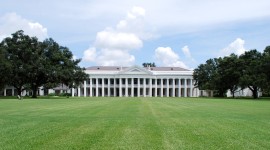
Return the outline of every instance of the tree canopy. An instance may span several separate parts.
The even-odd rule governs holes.
[[[156,67],[155,63],[154,62],[152,63],[142,63],[142,66],[145,67]]]
[[[79,66],[80,59],[73,60],[73,55],[71,51],[66,47],[61,46],[56,42],[52,39],[47,39],[42,42],[38,41],[37,37],[32,37],[25,35],[23,31],[21,30],[16,32],[10,37],[5,38],[0,44],[0,54],[1,60],[0,71],[4,70],[5,71],[3,76],[7,77],[9,79],[2,78],[0,81],[1,86],[7,85],[11,85],[15,87],[20,95],[22,91],[26,88],[30,88],[33,93],[32,97],[35,98],[37,97],[37,91],[39,87],[52,87],[56,86],[60,84],[64,84],[70,87],[76,86],[88,78],[88,75],[84,71],[85,69]]]
[[[248,88],[252,91],[253,98],[258,98],[258,91],[269,91],[270,79],[270,48],[268,45],[262,54],[256,50],[251,50],[246,52],[238,57],[238,56],[234,54],[221,58],[222,57],[207,60],[205,64],[200,64],[194,71],[193,76],[195,80],[195,85],[201,90],[211,90],[215,91],[216,95],[220,96],[224,96],[229,89],[233,96],[237,89],[241,89]]]

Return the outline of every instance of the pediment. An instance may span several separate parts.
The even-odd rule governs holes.
[[[135,75],[140,74],[145,75],[152,74],[152,72],[147,70],[147,69],[137,66],[134,66],[127,68],[124,70],[118,73],[121,74],[137,74]]]
[[[142,72],[142,71],[135,68],[135,69],[129,71],[132,72]]]

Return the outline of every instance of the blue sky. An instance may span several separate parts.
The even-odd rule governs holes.
[[[96,65],[120,65],[125,66],[140,65],[144,62],[154,62],[159,66],[177,66],[191,69],[196,67],[210,58],[229,55],[231,53],[241,54],[245,51],[252,49],[256,49],[262,51],[266,46],[270,45],[270,0],[195,0],[191,1],[185,0],[124,0],[81,0],[73,1],[69,0],[45,1],[38,1],[30,0],[26,1],[14,0],[0,2],[0,40],[21,29],[31,36],[36,36],[41,40],[51,37],[61,45],[69,47],[76,58],[82,58],[81,66],[86,67]]]

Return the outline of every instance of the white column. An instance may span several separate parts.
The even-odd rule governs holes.
[[[155,97],[157,97],[157,83],[158,79],[156,77],[155,82]]]
[[[131,97],[134,97],[134,78],[131,78]]]
[[[140,78],[138,78],[138,83],[137,94],[139,98],[140,96]]]
[[[4,90],[4,96],[6,96],[6,87]]]
[[[162,98],[163,96],[163,79],[161,77],[161,89],[160,92]]]
[[[12,87],[12,96],[14,96],[14,87]]]
[[[92,91],[93,91],[92,88],[92,78],[90,78],[90,97],[92,97],[93,96]]]
[[[146,97],[146,78],[143,78],[143,97]]]
[[[187,79],[185,79],[184,82],[184,97],[187,97]]]
[[[110,98],[111,94],[111,80],[112,79],[108,78],[108,95]]]
[[[104,97],[104,92],[105,94],[104,87],[104,78],[102,78],[102,97]]]
[[[96,78],[96,97],[98,97],[99,96],[98,91],[98,86],[99,85],[98,81],[99,83],[98,78]]]
[[[86,81],[84,81],[84,97],[86,97]]]
[[[113,94],[115,98],[116,96],[116,79],[114,77],[114,93]]]
[[[81,93],[81,89],[79,85],[78,90],[78,97],[80,97]]]
[[[192,95],[192,87],[193,83],[191,78],[190,81],[190,97],[194,97]]]
[[[72,90],[72,97],[74,97],[74,88],[70,89]]]
[[[122,78],[119,78],[119,97],[122,97]]]
[[[170,86],[169,83],[169,79],[167,77],[167,83],[166,96],[169,97],[169,90]]]
[[[178,79],[178,97],[181,97],[181,79]]]
[[[173,88],[172,91],[172,97],[175,97],[175,79],[172,79]]]
[[[152,97],[152,78],[150,78],[149,81],[150,86],[149,91],[149,96]]]
[[[125,78],[125,96],[128,97],[128,78]]]

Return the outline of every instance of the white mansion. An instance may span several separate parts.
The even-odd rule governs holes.
[[[108,96],[121,97],[195,97],[199,96],[199,90],[196,88],[194,88],[193,71],[177,67],[150,67],[144,68],[137,66],[128,67],[108,66],[94,66],[86,69],[86,73],[90,75],[89,80],[85,81],[84,80],[84,84],[76,89],[72,89],[72,96],[97,97],[104,97]]]
[[[46,95],[52,93],[61,93],[65,90],[73,96],[84,97],[190,97],[209,96],[213,96],[213,91],[204,91],[200,90],[194,86],[195,81],[193,79],[193,71],[192,71],[178,67],[144,67],[134,66],[130,67],[110,66],[94,66],[86,68],[86,73],[89,74],[89,79],[83,82],[83,84],[77,88],[68,89],[64,86],[60,86],[53,89],[45,90],[41,87],[38,92],[39,96]],[[16,89],[12,86],[8,86],[2,91],[0,91],[0,96],[13,96],[17,95]],[[235,93],[235,96],[251,96],[252,94],[249,89],[245,89]],[[28,95],[32,93],[23,91],[22,96]],[[231,96],[229,91],[226,96]]]
[[[94,66],[86,68],[86,73],[89,74],[89,79],[80,86],[78,88],[68,89],[68,92],[72,94],[72,96],[85,97],[151,97],[199,97],[199,90],[194,87],[193,75],[193,71],[192,71],[178,67],[147,67],[147,68],[136,66],[129,67],[111,66]],[[67,90],[66,88],[56,87],[58,88],[51,89],[46,92],[41,88],[38,92],[38,95],[44,95],[52,93],[60,93],[64,90]],[[8,86],[0,94],[0,95],[7,96],[11,96],[18,95],[14,87]],[[31,93],[27,92],[23,92],[22,95],[31,95]]]

